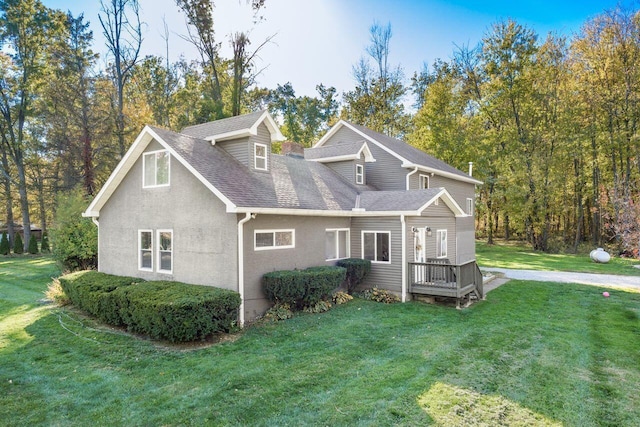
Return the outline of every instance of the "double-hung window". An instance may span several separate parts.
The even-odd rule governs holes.
[[[419,189],[426,189],[430,188],[430,177],[427,175],[422,174],[420,175],[419,176]]]
[[[473,198],[468,198],[466,199],[467,207],[467,215],[473,215],[474,211],[474,202]]]
[[[447,258],[447,230],[436,230],[436,258]]]
[[[164,186],[168,186],[170,182],[170,156],[168,150],[161,150],[145,153],[143,156],[143,188],[159,187]]]
[[[349,229],[327,229],[325,235],[325,257],[326,261],[346,258],[350,257],[349,242]]]
[[[390,232],[386,231],[362,231],[362,258],[370,260],[375,263],[390,263]]]
[[[355,167],[355,172],[356,184],[363,185],[364,183],[364,166],[360,164],[356,164]]]
[[[139,230],[139,251],[138,256],[139,270],[148,271],[153,271],[153,234],[152,230]]]
[[[158,272],[167,273],[172,273],[172,256],[173,230],[157,230],[158,260]]]
[[[256,251],[263,250],[280,249],[295,248],[295,230],[290,229],[288,230],[255,230],[254,237],[254,248]]]
[[[267,153],[267,145],[258,143],[254,143],[254,164],[256,170],[268,170]]]

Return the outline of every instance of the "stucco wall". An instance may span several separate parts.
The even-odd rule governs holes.
[[[142,189],[142,155],[99,213],[99,270],[106,273],[139,277],[149,280],[174,280],[195,284],[208,285],[237,290],[237,259],[236,216],[225,213],[225,205],[175,159],[171,157],[170,170],[170,187]],[[154,264],[158,264],[155,249],[156,229],[173,229],[173,274],[142,271],[138,270],[138,232],[141,228],[154,230]],[[153,141],[145,151],[162,149],[161,145]]]

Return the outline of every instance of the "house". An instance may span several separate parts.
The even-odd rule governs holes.
[[[332,264],[344,257],[360,257],[372,260],[372,271],[367,284],[396,292],[404,302],[417,292],[460,297],[460,290],[480,296],[475,255],[473,207],[476,179],[405,143],[342,120],[311,148],[302,154],[278,155],[271,151],[272,143],[284,140],[276,122],[266,110],[249,114],[188,127],[178,133],[150,125],[144,128],[83,215],[92,218],[99,228],[99,270],[106,273],[221,287],[238,291],[242,298],[239,323],[261,316],[270,306],[262,291],[261,276],[268,271]],[[432,286],[447,282],[455,287],[441,292]]]

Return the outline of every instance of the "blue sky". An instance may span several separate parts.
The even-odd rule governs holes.
[[[289,80],[298,94],[315,95],[315,85],[320,83],[337,88],[339,93],[353,88],[352,66],[363,54],[368,42],[368,30],[373,22],[391,23],[393,35],[391,41],[391,63],[402,66],[407,79],[425,63],[431,64],[436,58],[449,59],[457,45],[476,45],[492,24],[501,19],[511,18],[532,28],[543,38],[550,30],[569,36],[576,33],[587,19],[616,6],[618,0],[548,1],[501,0],[497,1],[377,0],[266,0],[265,20],[253,29],[250,38],[257,45],[269,35],[276,34],[272,42],[261,51],[258,67],[264,69],[258,79],[259,85],[272,88]],[[161,36],[163,17],[167,21],[171,33],[169,42],[171,60],[176,60],[183,54],[188,60],[197,58],[194,49],[178,35],[186,33],[184,19],[172,0],[139,0],[141,5],[141,18],[145,23],[143,49],[145,54],[164,55],[165,47]],[[243,0],[216,0],[216,32],[224,50],[229,50],[227,35],[236,31],[251,28],[251,16]],[[98,19],[99,0],[42,0],[49,7],[70,10],[76,15],[83,11],[96,37],[95,50],[105,58],[106,50]]]

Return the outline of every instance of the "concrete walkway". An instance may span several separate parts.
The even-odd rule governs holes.
[[[505,278],[509,279],[571,283],[632,290],[640,292],[640,277],[636,276],[626,276],[606,274],[579,273],[573,272],[542,271],[528,270],[519,270],[499,268],[483,268],[482,271],[501,273]],[[490,281],[485,287],[491,284]],[[498,276],[495,280],[500,280]],[[494,285],[492,288],[498,287]]]

